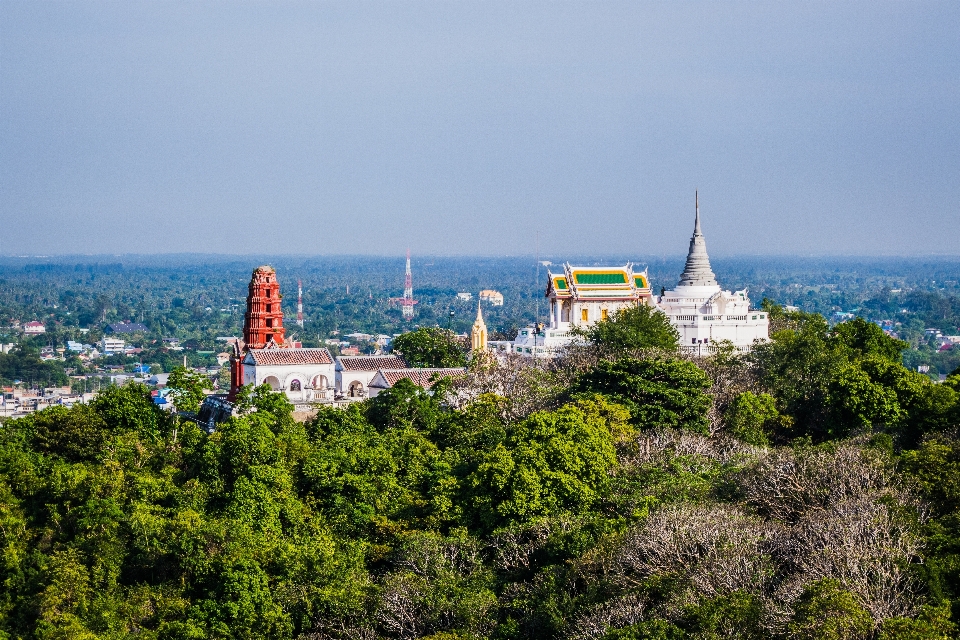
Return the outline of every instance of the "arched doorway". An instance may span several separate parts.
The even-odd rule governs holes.
[[[327,388],[327,378],[323,375],[318,375],[313,378],[312,385],[314,389],[322,390]]]
[[[354,398],[363,396],[363,386],[361,382],[357,381],[353,381],[349,386],[348,391],[348,396]]]
[[[275,391],[280,388],[280,383],[279,379],[275,376],[270,375],[263,380],[263,384],[267,384]]]

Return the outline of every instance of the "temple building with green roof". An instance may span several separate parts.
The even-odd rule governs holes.
[[[635,271],[631,263],[622,266],[608,267],[591,267],[573,266],[567,263],[563,265],[563,271],[556,273],[549,272],[545,296],[548,300],[549,322],[540,325],[521,329],[514,341],[501,341],[488,343],[491,350],[514,353],[530,357],[552,357],[562,350],[575,339],[570,330],[574,328],[586,328],[595,323],[611,317],[621,309],[652,304],[652,296],[647,271]]]

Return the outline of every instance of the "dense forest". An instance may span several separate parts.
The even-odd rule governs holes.
[[[960,372],[939,385],[900,364],[905,345],[862,319],[831,326],[820,314],[794,312],[766,303],[773,321],[772,340],[744,356],[726,348],[704,358],[692,358],[676,350],[676,335],[661,315],[639,308],[595,325],[582,345],[551,363],[475,357],[462,377],[437,381],[430,391],[401,382],[376,397],[296,423],[285,398],[262,387],[243,397],[235,415],[208,435],[188,420],[157,411],[140,385],[106,389],[91,405],[48,409],[0,427],[0,539],[3,582],[0,588],[0,635],[12,638],[497,638],[645,639],[734,638],[936,639],[954,637],[960,615]]]

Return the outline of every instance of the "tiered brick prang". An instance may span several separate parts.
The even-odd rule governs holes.
[[[247,349],[264,349],[271,341],[278,346],[283,345],[284,340],[283,315],[281,309],[280,289],[274,268],[267,266],[261,266],[254,271],[250,282],[245,316],[243,338]]]
[[[271,266],[261,266],[254,270],[249,284],[242,343],[236,346],[234,355],[231,359],[231,386],[228,398],[231,402],[235,400],[237,392],[243,384],[244,375],[243,368],[243,356],[249,349],[262,349],[268,346],[284,346],[284,333],[280,291],[275,271]]]

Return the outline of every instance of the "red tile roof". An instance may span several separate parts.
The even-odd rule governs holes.
[[[407,363],[399,355],[390,355],[388,356],[339,356],[337,359],[342,370],[349,371],[377,371],[383,369],[402,369],[407,367]]]
[[[426,388],[431,387],[433,383],[432,379],[435,377],[450,377],[465,373],[465,368],[404,368],[402,369],[383,369],[378,372],[384,379],[390,387],[401,379],[409,379],[417,385]]]
[[[249,353],[257,366],[273,365],[306,365],[329,364],[333,363],[333,359],[329,351],[325,348],[301,348],[289,349],[280,348],[276,349],[251,349]]]

